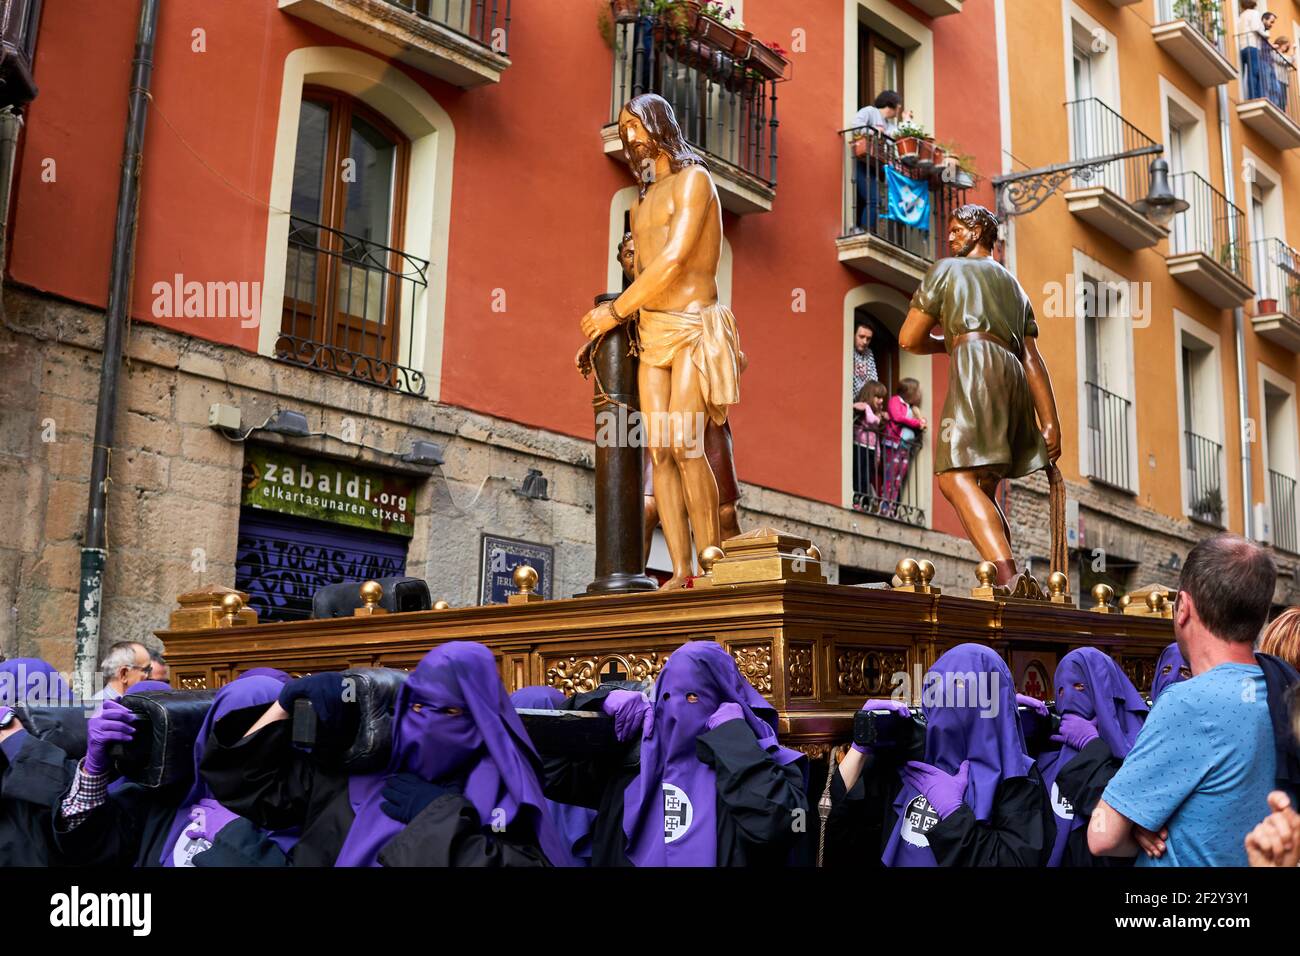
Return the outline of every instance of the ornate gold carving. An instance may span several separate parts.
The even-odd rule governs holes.
[[[569,695],[588,692],[595,689],[603,680],[652,681],[657,677],[666,657],[656,652],[641,655],[633,654],[610,654],[598,656],[579,656],[573,655],[548,661],[545,673],[545,683]]]
[[[840,694],[851,696],[867,696],[885,694],[893,687],[891,676],[896,673],[907,673],[907,652],[902,650],[885,650],[840,647],[837,651],[835,665],[837,689]]]
[[[1145,695],[1153,682],[1158,662],[1158,658],[1136,657],[1125,657],[1122,662],[1122,670],[1138,690]]]
[[[791,698],[803,697],[810,698],[814,696],[814,645],[810,643],[790,643],[788,647],[788,666],[787,683],[788,693]]]
[[[731,645],[728,649],[735,660],[740,672],[759,693],[766,695],[772,695],[772,647],[770,643],[743,645]]]
[[[206,676],[199,676],[185,676],[180,679],[180,689],[185,690],[200,690],[208,688]]]

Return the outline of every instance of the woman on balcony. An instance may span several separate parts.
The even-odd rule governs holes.
[[[879,94],[872,105],[864,107],[855,115],[852,126],[855,132],[862,132],[867,138],[867,154],[855,161],[855,180],[859,202],[858,229],[874,232],[877,224],[882,168],[880,142],[895,135],[897,128],[896,118],[902,109],[901,96],[896,91],[886,90]]]

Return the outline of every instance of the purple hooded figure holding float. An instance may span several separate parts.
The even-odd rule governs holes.
[[[827,864],[864,864],[876,852],[884,866],[1040,866],[1045,863],[1055,837],[1055,826],[1040,774],[1025,750],[1012,675],[1004,660],[989,647],[967,643],[949,649],[926,673],[919,693],[924,716],[923,753],[918,735],[915,752],[901,739],[881,740],[870,746],[857,744],[842,760],[831,782],[832,807],[826,830]],[[898,726],[914,728],[912,708],[899,700],[868,700],[864,711],[890,711],[903,719]]]
[[[1106,786],[1133,747],[1149,709],[1136,688],[1115,661],[1097,648],[1085,647],[1068,652],[1056,667],[1054,683],[1056,688],[1055,708],[1061,719],[1060,731],[1051,738],[1061,749],[1043,752],[1037,762],[1056,818],[1057,834],[1048,866],[1132,865],[1130,859],[1093,857],[1087,848],[1086,825]]]
[[[301,828],[291,862],[298,866],[573,866],[566,842],[548,815],[541,782],[541,762],[506,694],[492,652],[477,643],[453,642],[432,649],[411,672],[399,692],[394,713],[389,767],[379,773],[351,774],[324,765],[293,746],[289,716],[297,699],[309,699],[320,722],[335,733],[347,726],[343,675],[323,672],[286,683],[272,707],[238,710],[217,720],[200,770],[219,803],[265,830]]]
[[[600,688],[578,703],[582,709],[598,708],[615,718],[615,733],[625,746],[609,757],[552,759],[547,765],[547,793],[554,799],[598,810],[593,832],[592,866],[785,866],[804,847],[815,817],[807,811],[805,757],[777,743],[775,710],[742,676],[733,658],[719,643],[697,640],[674,651],[659,674],[650,697],[634,691]]]

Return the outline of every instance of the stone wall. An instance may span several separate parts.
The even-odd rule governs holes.
[[[593,444],[388,391],[138,323],[131,328],[121,380],[117,439],[112,459],[102,640],[147,639],[166,623],[176,595],[209,584],[233,585],[243,445],[207,427],[209,408],[215,401],[240,408],[244,430],[265,421],[279,406],[303,411],[319,437],[290,441],[296,451],[344,458],[420,476],[414,535],[408,554],[408,573],[428,579],[434,597],[458,605],[477,603],[480,536],[484,532],[555,545],[554,594],[560,598],[582,590],[594,574]],[[0,384],[0,615],[0,653],[43,657],[63,668],[71,667],[75,627],[81,539],[89,494],[89,470],[99,376],[102,313],[25,290],[8,288],[0,348],[7,370]],[[740,509],[742,526],[772,525],[810,538],[820,547],[833,582],[841,565],[887,571],[902,557],[929,557],[937,566],[936,584],[956,592],[972,586],[976,553],[965,540],[746,484]],[[1069,487],[1084,507],[1088,548],[1101,547],[1139,562],[1137,581],[1170,581],[1171,574],[1157,566],[1172,553],[1181,557],[1207,530],[1141,509],[1133,500],[1088,486]],[[1013,484],[1009,508],[1018,554],[1048,554],[1046,482],[1037,476]],[[443,445],[445,465],[414,470],[397,460],[417,438]],[[516,493],[530,467],[548,479],[548,500],[534,500]],[[1295,560],[1286,557],[1277,600],[1294,603]],[[741,435],[737,455],[751,454]],[[341,440],[347,423],[355,441]]]

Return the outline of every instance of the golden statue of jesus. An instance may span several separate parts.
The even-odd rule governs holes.
[[[734,315],[718,302],[716,272],[721,252],[722,220],[716,189],[703,159],[686,144],[670,104],[657,94],[644,94],[631,99],[620,112],[619,129],[627,160],[641,191],[630,212],[635,251],[635,278],[617,300],[599,305],[580,320],[583,333],[591,340],[620,323],[637,319],[640,344],[638,387],[642,420],[651,456],[655,494],[673,568],[664,589],[684,587],[694,571],[694,553],[719,544],[718,488],[703,446],[706,423],[725,424],[729,406],[739,402],[739,340]]]

